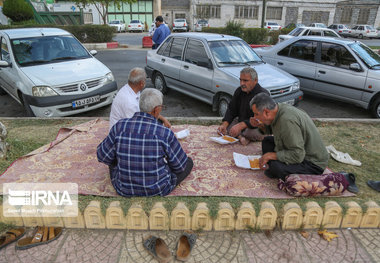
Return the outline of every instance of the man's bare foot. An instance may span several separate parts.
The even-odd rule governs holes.
[[[238,140],[239,139],[241,144],[244,146],[248,145],[250,142],[250,140],[249,140],[243,136],[239,135],[241,136],[238,136]]]

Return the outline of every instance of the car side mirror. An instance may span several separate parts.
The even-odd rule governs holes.
[[[359,64],[357,63],[353,63],[352,64],[351,63],[349,67],[351,70],[358,71],[362,71],[362,70]]]
[[[90,54],[94,56],[97,55],[97,51],[96,50],[92,50],[91,49]]]
[[[2,60],[0,60],[0,67],[5,67],[3,68],[8,67],[10,67],[12,65],[6,61]]]

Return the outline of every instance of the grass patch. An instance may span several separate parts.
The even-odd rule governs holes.
[[[380,194],[368,187],[366,183],[369,180],[380,180],[380,149],[379,145],[380,129],[380,123],[338,122],[329,122],[315,121],[326,146],[331,144],[340,151],[349,153],[353,158],[362,162],[362,166],[358,167],[339,163],[332,159],[329,160],[329,167],[335,171],[345,171],[355,174],[360,193],[355,197],[345,198],[337,197],[327,198],[323,197],[311,198],[277,199],[271,199],[278,212],[289,201],[297,202],[301,206],[302,210],[306,210],[306,203],[310,201],[316,201],[323,209],[327,201],[337,201],[345,211],[346,207],[345,202],[354,201],[363,207],[364,203],[369,200],[380,202]],[[0,161],[0,173],[4,172],[9,165],[18,158],[54,140],[60,128],[73,126],[82,123],[87,120],[71,118],[73,119],[44,120],[38,119],[8,119],[0,120],[8,129],[7,141],[11,146],[6,159]],[[139,203],[147,213],[151,210],[155,202],[163,202],[166,209],[171,212],[179,202],[184,202],[192,215],[199,202],[207,202],[211,218],[216,218],[220,202],[229,202],[236,212],[243,202],[248,201],[252,203],[258,216],[261,203],[269,200],[261,198],[223,197],[137,197],[133,198],[88,196],[80,195],[79,200],[79,207],[82,212],[91,200],[101,200],[103,214],[111,201],[119,201],[125,214],[133,203]],[[210,120],[202,121],[195,119],[187,119],[183,120],[174,118],[171,124],[199,124],[206,125],[219,124],[221,120]]]

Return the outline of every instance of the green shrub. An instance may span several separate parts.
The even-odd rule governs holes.
[[[252,44],[262,44],[266,42],[267,34],[267,29],[261,28],[245,28],[243,31],[243,38],[247,43]]]
[[[226,23],[226,34],[229,35],[235,36],[237,37],[241,37],[243,33],[243,24],[239,22],[232,20],[231,22],[231,20]]]
[[[8,17],[14,22],[18,22],[33,19],[34,15],[32,6],[29,4],[24,0],[5,0],[3,4],[3,7],[2,11],[4,15]]]

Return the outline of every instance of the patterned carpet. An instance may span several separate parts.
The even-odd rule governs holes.
[[[97,162],[96,147],[108,135],[108,121],[98,119],[70,128],[62,128],[59,132],[55,141],[36,150],[31,153],[16,160],[0,177],[0,183],[30,183],[34,182],[45,183],[64,183],[68,182],[77,183],[79,188],[79,194],[106,196],[118,196],[111,184],[107,165]],[[208,138],[216,135],[217,126],[179,125],[172,128],[175,132],[186,128],[190,130],[190,136],[180,141],[185,151],[194,160],[194,167],[192,173],[169,195],[174,196],[227,196],[269,198],[289,198],[291,197],[277,188],[277,180],[267,178],[262,171],[255,171],[236,167],[233,160],[233,152],[249,155],[261,154],[261,148],[260,143],[251,143],[247,146],[243,146],[239,143],[227,145],[219,145]]]

